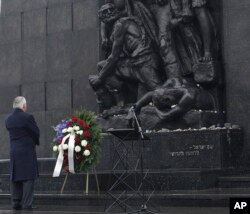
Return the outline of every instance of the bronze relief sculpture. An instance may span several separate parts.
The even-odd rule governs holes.
[[[127,0],[109,0],[99,9],[99,16],[101,23],[101,40],[103,49],[106,53],[106,58],[98,63],[98,75],[90,75],[89,81],[97,96],[97,100],[100,105],[100,112],[105,119],[110,118],[115,115],[125,115],[132,104],[140,116],[142,123],[149,118],[155,123],[143,128],[152,129],[160,129],[166,127],[170,129],[178,127],[190,128],[220,123],[222,116],[222,106],[220,102],[220,83],[218,79],[221,68],[217,58],[219,50],[214,22],[208,9],[206,0],[137,0],[133,1]],[[195,110],[203,114],[213,114],[210,121],[198,121],[195,125],[188,122],[183,126],[183,118]],[[193,122],[192,117],[202,117],[196,113],[189,116]],[[177,125],[173,126],[170,124],[178,121]]]

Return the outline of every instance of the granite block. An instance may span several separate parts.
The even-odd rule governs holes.
[[[46,72],[47,68],[46,51],[46,40],[37,38],[38,39],[30,39],[22,43],[23,48],[22,49],[22,83],[26,83],[41,82],[45,80]]]
[[[86,0],[84,1],[79,1],[74,3],[73,6],[74,25],[73,27],[74,31],[77,31],[83,29],[95,29],[97,28],[99,23],[97,14],[98,8],[98,2],[96,1],[90,0]]]
[[[227,101],[227,102],[228,113],[230,113],[230,115],[236,118],[241,115],[248,115],[250,112],[250,105],[249,101],[250,97],[249,95],[235,94],[231,96],[230,97],[230,101]],[[236,123],[238,124],[242,121],[240,121]],[[231,122],[234,122],[232,121],[228,120]],[[248,118],[247,116],[246,119]]]
[[[26,99],[28,103],[29,111],[34,112],[41,111],[45,111],[45,86],[43,82],[39,83],[27,84],[22,85],[22,94]]]
[[[25,12],[23,16],[23,39],[26,40],[29,38],[36,37],[45,37],[46,35],[46,9],[41,9],[37,10],[34,10],[29,12]]]
[[[15,86],[21,84],[21,43],[10,43],[12,44],[5,45],[1,45],[0,48],[0,86],[3,87],[8,86],[6,87]]]
[[[53,7],[49,7],[48,10],[47,24],[48,26],[48,34],[56,33],[66,31],[71,31],[72,29],[72,11],[71,4],[65,4],[61,5],[58,5]]]
[[[4,99],[4,102],[1,102],[0,109],[0,114],[7,113],[12,111],[12,107],[13,101],[16,96],[19,96],[19,87],[4,87],[6,88],[1,88],[0,92],[0,96],[3,101]]]
[[[23,11],[30,11],[35,9],[46,8],[47,6],[47,0],[22,0],[22,7]]]
[[[21,40],[21,14],[16,14],[18,15],[3,16],[1,17],[0,22],[0,44],[3,43],[7,43]]]
[[[22,1],[20,0],[1,0],[1,15],[14,14],[18,14],[18,13],[20,14],[22,10]]]
[[[239,8],[248,7],[250,6],[250,2],[247,0],[236,1],[234,0],[221,0],[223,4],[223,7],[226,8]]]
[[[97,74],[97,64],[99,56],[99,54],[97,50],[99,50],[98,44],[99,38],[96,29],[92,29],[94,30],[82,30],[78,32],[74,32],[73,37],[73,44],[72,61],[72,65],[74,65],[71,70],[74,78],[78,78],[87,77],[87,75],[92,74]]]
[[[29,11],[42,8],[46,8],[47,6],[47,0],[22,0],[22,8],[24,12],[27,11]]]
[[[73,64],[72,63],[72,34],[71,32],[69,33],[57,34],[49,36],[47,42],[47,63],[48,69],[46,75],[46,79],[49,80],[67,80],[71,79],[71,72]]]
[[[250,106],[249,101],[250,97],[248,92],[250,89],[249,82],[248,80],[250,76],[248,70],[248,63],[246,62],[245,62],[233,65],[226,65],[227,70],[226,79],[226,103],[228,118],[230,122],[235,122],[233,123],[241,124],[242,121],[240,120],[237,121],[237,115],[240,114],[244,114],[246,119],[250,117],[250,113],[249,110]],[[233,117],[234,121],[230,121]],[[245,133],[248,135],[248,132]]]
[[[249,61],[250,53],[250,42],[249,37],[250,31],[250,27],[249,22],[245,21],[249,19],[249,13],[250,7],[245,7],[247,8],[240,8],[228,9],[227,13],[227,24],[226,28],[228,29],[227,32],[228,40],[229,40],[227,44],[229,45],[228,49],[229,53],[226,62],[230,63],[230,65],[233,65],[237,63],[241,63],[246,61],[248,62]]]
[[[58,5],[66,3],[70,3],[74,0],[47,0],[48,7],[52,6],[56,4]]]
[[[63,80],[65,81],[49,82],[47,82],[46,95],[47,110],[60,110],[65,109],[63,110],[71,109],[71,80],[67,81]]]

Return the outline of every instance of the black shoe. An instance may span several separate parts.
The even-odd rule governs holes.
[[[22,210],[22,206],[20,205],[15,205],[11,208],[14,210]]]
[[[29,207],[24,207],[23,210],[31,210],[38,209],[38,207],[36,206],[31,206]]]

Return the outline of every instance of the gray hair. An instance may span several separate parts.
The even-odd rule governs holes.
[[[13,102],[13,108],[18,108],[22,109],[25,104],[26,104],[26,100],[25,97],[21,96],[19,96],[15,98]]]

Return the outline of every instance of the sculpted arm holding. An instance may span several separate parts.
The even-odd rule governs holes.
[[[126,32],[125,26],[121,23],[117,23],[114,30],[114,40],[112,48],[112,51],[110,55],[107,59],[105,64],[100,72],[100,75],[96,78],[90,79],[91,84],[97,87],[99,85],[104,81],[106,77],[110,75],[114,70],[114,67],[118,60],[122,50],[123,46],[124,37]]]

